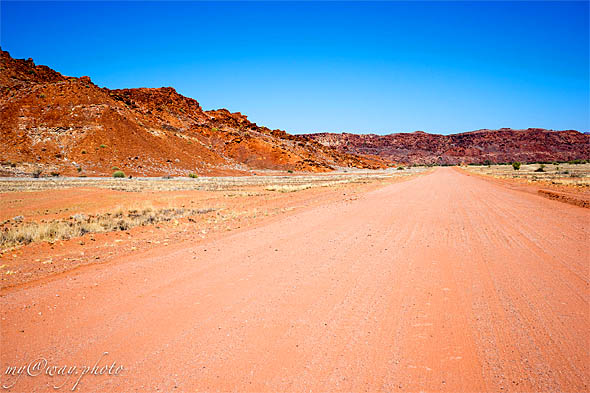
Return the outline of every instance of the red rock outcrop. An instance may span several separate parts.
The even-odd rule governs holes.
[[[514,162],[565,161],[590,158],[590,135],[573,130],[559,131],[532,128],[524,130],[503,129],[496,130],[483,130],[447,135],[430,134],[419,131],[411,133],[397,133],[388,135],[319,133],[304,135],[326,146],[332,147],[346,153],[378,156],[391,161],[409,164],[456,164],[483,163],[487,161],[494,163]]]
[[[314,172],[329,171],[337,167],[380,168],[386,165],[385,160],[343,153],[303,136],[293,136],[279,130],[271,130],[251,122],[244,115],[224,110],[204,111],[196,100],[180,95],[172,87],[111,90],[96,86],[88,76],[77,78],[64,76],[48,67],[35,65],[33,61],[13,59],[7,51],[2,51],[0,79],[0,154],[1,160],[0,172],[4,175],[24,175],[35,169],[67,175],[110,175],[118,168],[131,175],[149,176],[198,174],[215,175],[248,174],[253,169],[295,170]]]

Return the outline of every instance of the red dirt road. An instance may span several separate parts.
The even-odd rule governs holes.
[[[590,275],[589,270],[590,210],[516,191],[449,169],[437,169],[433,173],[367,193],[357,199],[315,207],[266,224],[196,246],[188,242],[172,249],[163,247],[109,264],[81,270],[38,285],[2,291],[1,350],[2,383],[10,386],[16,378],[4,375],[8,365],[22,365],[42,355],[52,365],[91,366],[106,352],[99,366],[115,362],[125,367],[119,376],[84,375],[76,391],[167,391],[446,391],[450,392],[509,391],[588,391],[590,379]],[[79,375],[70,378],[23,375],[9,391],[55,391],[49,384],[62,385],[62,391],[71,389]]]

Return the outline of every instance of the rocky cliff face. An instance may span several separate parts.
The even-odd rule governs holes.
[[[96,86],[89,77],[67,77],[45,66],[36,66],[32,60],[13,59],[7,51],[2,51],[0,79],[0,162],[0,175],[25,174],[36,169],[68,175],[111,175],[116,167],[131,175],[186,175],[190,173],[213,175],[248,174],[251,170],[266,169],[324,172],[337,167],[380,168],[386,165],[382,159],[357,156],[325,146],[308,137],[290,135],[283,131],[269,129],[250,122],[245,115],[224,110],[204,111],[196,100],[180,95],[172,87],[113,90]]]
[[[497,163],[519,161],[524,162],[547,161],[564,161],[590,158],[590,135],[571,130],[563,131],[552,131],[541,129],[529,129],[523,130],[501,129],[499,130],[484,130],[448,135],[430,134],[418,131],[411,133],[399,133],[387,135],[318,133],[304,135],[326,146],[335,148],[342,152],[358,154],[369,154],[396,162],[410,164],[442,164],[481,163],[488,161]]]

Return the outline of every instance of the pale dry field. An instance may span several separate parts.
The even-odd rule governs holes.
[[[463,168],[469,171],[475,173],[487,175],[497,178],[508,178],[521,179],[531,183],[547,183],[557,185],[580,187],[590,187],[590,164],[576,164],[561,163],[557,164],[544,164],[543,172],[536,172],[543,164],[522,164],[519,170],[514,170],[512,165],[471,166]]]
[[[411,167],[401,170],[395,169],[365,171],[353,169],[320,174],[277,174],[271,171],[260,171],[261,175],[232,177],[200,177],[196,178],[182,177],[174,177],[170,178],[158,177],[126,178],[121,179],[101,177],[73,177],[17,178],[0,178],[0,193],[19,191],[32,191],[71,188],[103,188],[113,190],[134,192],[151,191],[175,191],[190,190],[213,191],[238,191],[258,187],[262,187],[270,191],[295,191],[315,187],[330,186],[349,183],[364,183],[372,181],[409,176],[425,172],[429,168],[421,167]]]

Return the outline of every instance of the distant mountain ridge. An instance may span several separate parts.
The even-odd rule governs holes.
[[[565,161],[590,158],[590,135],[573,130],[555,131],[536,128],[517,130],[504,128],[497,130],[489,130],[485,129],[450,135],[429,134],[421,131],[410,133],[396,133],[387,135],[339,133],[317,133],[304,135],[326,146],[335,148],[342,152],[353,154],[365,154],[380,157],[387,160],[409,164],[459,164],[482,163],[487,161],[498,163],[518,161],[525,162],[550,161]]]

